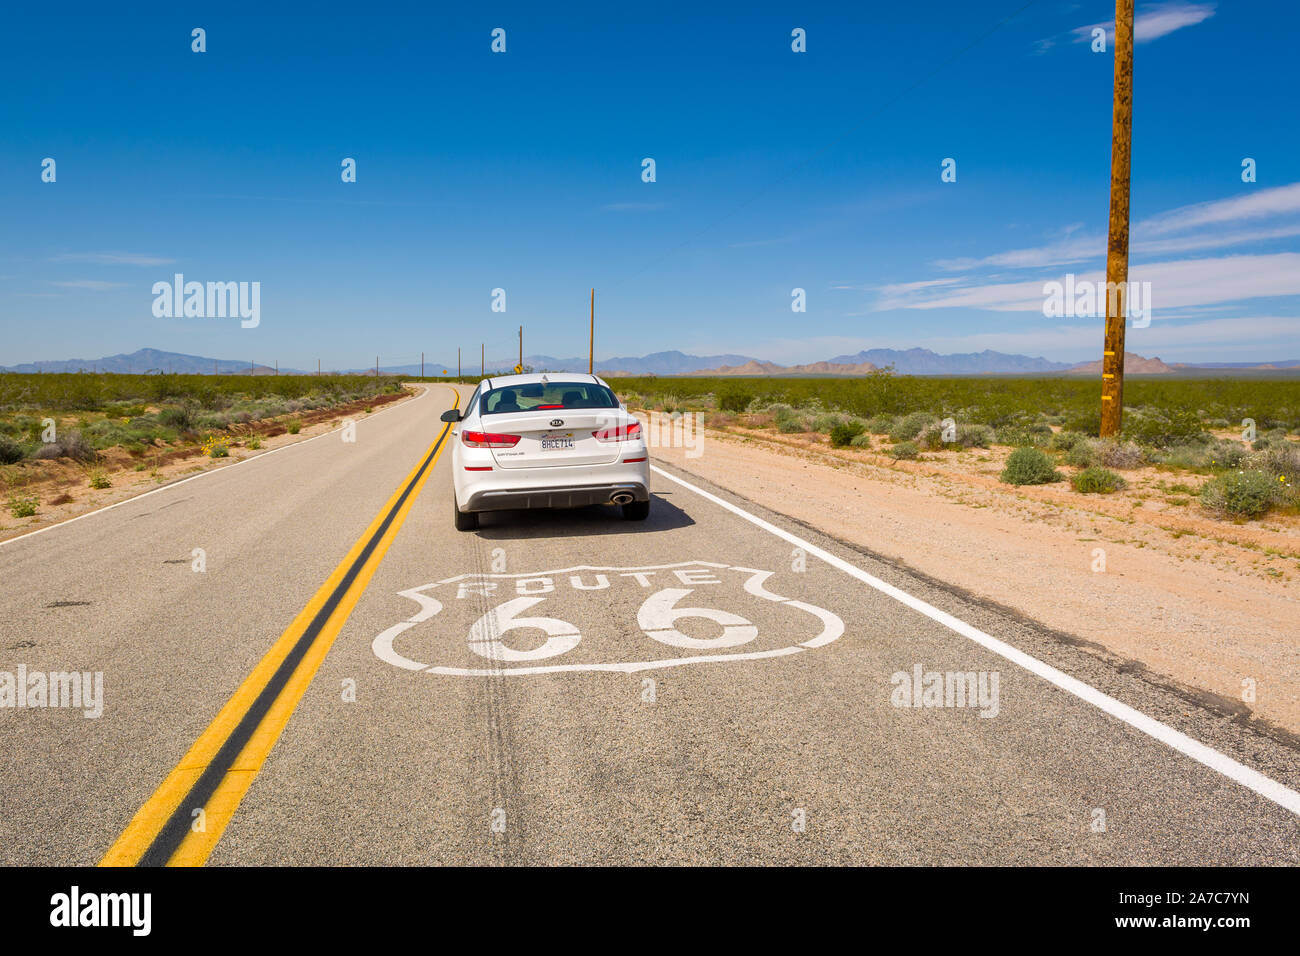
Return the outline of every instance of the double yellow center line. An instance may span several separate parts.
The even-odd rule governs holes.
[[[421,461],[406,478],[339,565],[213,719],[205,731],[137,813],[100,862],[100,866],[202,866],[209,857],[406,518],[441,453],[452,425],[446,424]]]

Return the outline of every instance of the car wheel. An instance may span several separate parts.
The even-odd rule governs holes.
[[[472,531],[478,528],[479,524],[479,517],[478,513],[472,512],[461,512],[458,507],[453,496],[453,507],[455,522],[455,528],[459,531]]]
[[[622,506],[623,517],[628,520],[645,520],[648,516],[650,508],[650,503],[647,499],[646,501],[636,501]]]

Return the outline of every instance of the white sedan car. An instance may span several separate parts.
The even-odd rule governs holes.
[[[512,509],[559,508],[607,504],[620,505],[625,519],[645,520],[650,508],[648,452],[644,430],[600,377],[570,373],[497,376],[482,381],[463,411],[449,409],[440,418],[455,425],[453,454],[455,525],[460,531],[476,529],[480,512]]]

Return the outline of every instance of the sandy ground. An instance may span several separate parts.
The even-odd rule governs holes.
[[[1145,666],[1152,681],[1176,687],[1232,716],[1300,734],[1300,521],[1288,516],[1237,525],[1211,520],[1198,513],[1194,490],[1203,479],[1143,469],[1123,472],[1131,487],[1117,496],[1081,495],[1064,483],[1015,489],[996,480],[1008,449],[931,453],[920,461],[896,462],[875,451],[832,449],[821,439],[736,428],[706,431],[701,455],[689,459],[682,448],[658,448],[654,455],[786,515],[1095,645],[1092,651],[1130,669]]]
[[[162,448],[135,458],[120,448],[107,449],[92,466],[59,459],[28,461],[4,470],[9,482],[0,487],[0,506],[12,495],[38,498],[37,514],[26,518],[13,518],[6,507],[0,508],[0,541],[35,531],[102,508],[203,472],[227,467],[288,445],[308,440],[337,428],[345,418],[364,419],[368,407],[377,415],[381,408],[410,398],[416,393],[409,389],[402,394],[376,396],[335,407],[300,412],[274,420],[262,420],[233,428],[227,458],[206,458],[194,448]],[[90,487],[90,475],[101,470],[112,484],[107,488],[97,489]],[[302,423],[298,434],[289,434],[284,422],[295,418]],[[258,449],[248,448],[248,441],[256,435],[262,444]]]

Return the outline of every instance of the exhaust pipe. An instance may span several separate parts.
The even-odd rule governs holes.
[[[618,505],[626,505],[632,503],[635,499],[632,493],[625,491],[621,491],[614,494],[611,498],[611,503]]]

